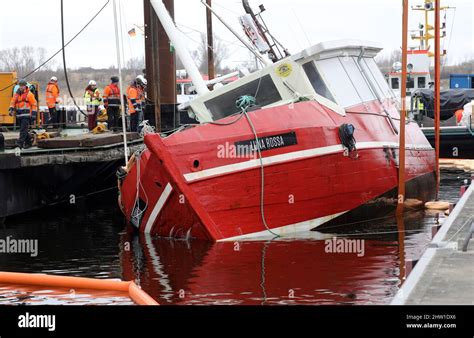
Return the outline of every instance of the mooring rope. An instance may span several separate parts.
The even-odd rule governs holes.
[[[260,206],[260,211],[262,222],[266,230],[276,238],[281,236],[271,230],[266,220],[264,204],[265,188],[265,176],[263,158],[261,152],[260,145],[259,147],[260,141],[258,135],[251,119],[248,113],[249,109],[256,106],[256,97],[260,88],[260,84],[259,83],[255,96],[245,95],[238,98],[236,102],[236,107],[241,110],[235,119],[227,123],[209,122],[209,124],[219,126],[229,126],[234,124],[238,122],[245,116],[247,120],[255,139],[257,151],[259,157],[261,173],[261,183]]]
[[[260,141],[257,132],[251,119],[248,113],[248,110],[256,105],[256,98],[251,96],[246,95],[241,97],[236,101],[236,105],[242,112],[242,116],[245,116],[255,138],[257,153],[259,157],[260,165],[261,180],[260,199],[260,209],[261,219],[264,226],[268,232],[272,234],[276,238],[280,236],[271,230],[266,220],[264,203],[265,191],[265,172],[264,168],[263,157],[261,153],[260,145]],[[258,94],[258,88],[257,91]]]

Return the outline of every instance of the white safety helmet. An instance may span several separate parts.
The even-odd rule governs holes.
[[[54,77],[51,77],[50,81],[53,82],[58,82],[58,81],[57,77],[53,76]]]
[[[89,86],[97,86],[97,85],[96,81],[92,80],[89,81]]]
[[[143,75],[138,75],[136,78],[137,83],[140,85],[145,86],[147,85],[147,81]]]

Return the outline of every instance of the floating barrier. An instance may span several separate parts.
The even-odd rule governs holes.
[[[43,274],[11,273],[9,272],[0,272],[0,284],[29,285],[29,286],[74,289],[85,289],[107,291],[115,291],[127,293],[132,300],[134,302],[139,305],[160,305],[152,298],[137,285],[133,282],[94,279],[89,278],[62,276],[54,276]]]
[[[460,160],[452,159],[441,159],[440,162],[440,166],[443,168],[454,168],[466,171],[467,172],[474,172],[474,160],[466,160],[458,159]]]
[[[405,208],[416,210],[423,209],[424,207],[424,202],[416,199],[406,199],[404,203]]]
[[[445,201],[436,201],[432,202],[429,202],[425,203],[425,207],[426,209],[435,210],[441,210],[439,211],[449,210],[450,206],[450,203]]]

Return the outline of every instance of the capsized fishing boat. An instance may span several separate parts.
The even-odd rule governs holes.
[[[254,20],[256,27],[247,35],[264,40],[253,43],[261,51],[266,50],[272,63],[267,62],[262,69],[211,92],[198,80],[199,73],[184,50],[174,25],[161,0],[151,2],[197,87],[198,97],[189,103],[187,109],[201,124],[185,127],[166,137],[149,133],[145,138],[146,149],[136,154],[126,168],[120,171],[120,205],[127,219],[142,232],[164,237],[205,239],[215,241],[251,239],[311,230],[333,220],[361,213],[381,204],[395,206],[398,182],[399,112],[394,95],[373,59],[382,49],[378,44],[354,40],[343,40],[320,43],[291,56],[285,51],[278,56],[258,21]],[[434,151],[416,123],[411,121],[406,126],[406,163],[407,197],[425,201],[433,199],[436,179]],[[246,20],[246,31],[253,28]],[[252,19],[258,17],[247,11]]]

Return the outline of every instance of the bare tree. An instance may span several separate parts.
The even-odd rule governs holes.
[[[36,58],[38,65],[38,66],[44,64],[42,67],[42,70],[51,71],[57,71],[57,63],[55,59],[49,60],[46,64],[45,62],[49,56],[47,53],[46,49],[42,47],[40,47],[36,49]]]
[[[387,73],[391,71],[392,67],[395,62],[401,62],[402,54],[400,49],[395,49],[388,55],[377,57],[377,63],[379,67],[385,73]]]
[[[144,56],[140,57],[134,57],[129,59],[126,63],[126,69],[132,71],[136,72],[141,74],[143,69],[145,68],[145,60]]]
[[[205,33],[201,33],[200,44],[197,50],[192,53],[195,60],[201,73],[207,73],[207,66],[208,52],[207,37]],[[222,63],[229,55],[229,50],[224,42],[215,36],[214,41],[214,47],[213,45],[215,64],[215,68],[217,73],[221,73],[224,69]]]
[[[242,68],[245,69],[251,73],[252,73],[258,70],[260,66],[260,62],[257,58],[252,52],[248,51],[247,54],[247,60],[245,61],[241,61],[238,66],[237,68],[240,69]]]
[[[36,48],[29,46],[20,47],[15,47],[8,49],[0,50],[0,70],[9,72],[14,71],[20,76],[23,76],[31,72],[43,63],[46,59],[46,49],[42,47]],[[55,64],[53,61],[51,61],[43,66],[43,70],[51,70]]]
[[[36,48],[29,46],[24,46],[20,48],[16,47],[0,50],[0,68],[4,71],[16,71],[20,76],[28,74],[46,60],[46,49],[42,48]],[[49,67],[44,69],[50,69],[51,65],[50,63]]]

